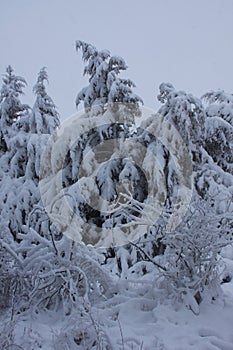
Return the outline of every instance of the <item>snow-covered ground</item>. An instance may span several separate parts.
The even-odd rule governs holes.
[[[153,298],[145,295],[141,296],[139,287],[138,294],[127,288],[119,294],[108,300],[101,303],[96,307],[89,307],[89,320],[90,326],[88,330],[83,329],[84,336],[90,331],[96,333],[101,346],[95,349],[137,350],[144,349],[151,350],[155,349],[164,350],[233,350],[233,281],[222,284],[222,296],[212,303],[202,302],[200,306],[200,313],[196,315],[184,305],[177,310],[173,307],[170,302],[160,303],[156,297],[156,292]],[[88,338],[86,345],[77,346],[80,335],[75,330],[81,327],[74,312],[69,316],[63,316],[61,312],[56,314],[34,316],[27,314],[14,317],[13,322],[6,321],[9,315],[4,313],[1,317],[1,341],[7,334],[11,341],[1,350],[10,349],[36,350],[41,349],[45,350],[60,349],[88,349]],[[223,255],[226,266],[225,274],[229,275],[233,274],[233,248],[224,248]],[[106,342],[109,347],[103,347]],[[72,339],[76,338],[76,344]]]

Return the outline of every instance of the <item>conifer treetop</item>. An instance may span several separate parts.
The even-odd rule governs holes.
[[[135,114],[139,113],[139,104],[143,102],[141,98],[132,91],[132,88],[136,86],[130,79],[120,78],[119,76],[120,72],[126,70],[127,66],[123,58],[119,56],[112,56],[108,50],[103,50],[99,51],[92,45],[80,40],[76,41],[76,51],[82,50],[83,62],[87,63],[84,69],[84,75],[89,76],[89,85],[81,90],[78,95],[76,101],[76,107],[83,101],[85,110],[88,111],[95,106],[102,106],[108,103],[110,105],[114,103],[122,103],[131,105],[131,110],[133,109]]]

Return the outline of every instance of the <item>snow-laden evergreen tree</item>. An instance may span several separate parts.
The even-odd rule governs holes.
[[[3,84],[1,89],[0,110],[0,120],[1,126],[0,130],[1,138],[0,167],[0,191],[1,195],[0,202],[0,245],[1,265],[0,269],[2,278],[1,295],[1,299],[5,301],[8,306],[10,304],[12,288],[14,284],[14,278],[17,273],[17,266],[20,265],[16,252],[16,236],[20,225],[19,220],[22,224],[22,218],[25,218],[28,207],[23,202],[24,197],[22,192],[24,180],[24,175],[26,167],[25,160],[25,153],[23,150],[26,146],[27,139],[24,132],[20,135],[17,125],[20,119],[27,118],[28,112],[28,106],[21,103],[20,97],[23,93],[23,89],[26,84],[25,80],[21,77],[15,75],[12,68],[9,65],[3,78]],[[21,206],[21,212],[16,210]]]
[[[128,109],[132,109],[132,112],[137,114],[140,113],[138,107],[138,103],[142,103],[142,99],[131,90],[136,86],[130,79],[120,78],[119,76],[120,72],[126,70],[127,66],[123,58],[119,56],[112,56],[108,50],[103,50],[99,51],[92,45],[79,40],[76,43],[76,50],[81,50],[83,59],[87,63],[83,73],[89,77],[89,85],[81,90],[77,97],[76,102],[77,107],[83,100],[85,109],[88,113],[95,106],[95,113],[101,112],[106,104],[108,104],[108,108],[111,106],[116,108],[117,103],[122,103],[126,105]]]
[[[47,164],[52,161],[50,153],[42,157],[43,151],[52,138],[56,139],[56,133],[54,133],[59,124],[59,117],[52,99],[47,94],[44,83],[48,80],[46,72],[44,68],[39,73],[37,82],[33,89],[36,95],[36,101],[29,116],[28,122],[30,135],[28,140],[27,149],[28,158],[25,176],[28,179],[24,186],[29,187],[28,180],[33,179],[35,186],[33,197],[35,201],[33,207],[29,210],[26,222],[22,226],[22,230],[16,235],[20,241],[17,253],[23,261],[22,268],[24,274],[30,276],[29,281],[29,286],[31,290],[30,299],[28,302],[33,304],[36,310],[45,309],[56,310],[62,306],[66,313],[71,311],[78,301],[80,297],[85,297],[90,300],[101,297],[101,287],[105,294],[112,284],[109,278],[100,267],[98,263],[98,253],[96,258],[93,257],[93,252],[85,251],[75,242],[65,236],[63,230],[54,225],[44,208],[44,203],[41,198],[41,189],[38,184],[39,176],[41,181],[45,175],[42,169],[47,169]],[[54,197],[54,204],[56,204],[56,198]],[[48,192],[52,188],[47,188]]]
[[[36,101],[33,108],[32,114],[30,117],[30,132],[37,134],[49,134],[47,135],[53,134],[56,129],[60,124],[59,116],[54,103],[50,96],[46,93],[45,82],[48,82],[48,76],[45,68],[43,68],[39,71],[37,82],[33,88],[33,90],[36,96]]]
[[[182,138],[189,150],[194,162],[198,160],[196,157],[199,158],[198,153],[200,153],[204,135],[205,137],[205,111],[203,106],[201,100],[196,98],[190,94],[188,94],[183,91],[178,91],[169,83],[164,83],[159,86],[160,92],[158,96],[158,100],[164,104],[159,110],[159,113],[167,118],[176,127]]]
[[[1,102],[0,106],[1,124],[1,137],[2,151],[4,151],[0,159],[1,167],[1,185],[1,194],[0,211],[2,219],[0,224],[4,227],[3,231],[7,231],[15,237],[19,228],[17,224],[18,220],[20,221],[19,216],[24,217],[26,214],[24,210],[28,210],[27,205],[24,207],[22,206],[23,194],[20,201],[18,196],[22,189],[22,185],[24,180],[24,176],[26,169],[26,161],[27,157],[26,153],[27,141],[27,133],[24,131],[20,131],[18,124],[21,118],[23,119],[27,119],[28,111],[28,106],[22,104],[19,97],[23,92],[23,88],[26,84],[23,78],[15,76],[11,67],[7,67],[7,72],[3,79],[3,85],[1,91]],[[17,206],[21,206],[21,210],[18,217]]]
[[[52,174],[46,174],[46,167],[44,167],[45,173],[42,177],[42,183],[48,200],[46,207],[53,208],[55,221],[60,231],[69,236],[73,235],[86,243],[98,243],[98,232],[105,228],[111,228],[119,226],[119,233],[121,233],[121,225],[130,225],[132,219],[140,215],[140,204],[146,197],[147,186],[144,175],[137,164],[142,163],[143,157],[134,150],[137,157],[135,162],[126,158],[129,153],[133,151],[133,146],[129,144],[128,151],[120,149],[126,138],[133,140],[137,134],[135,126],[131,123],[140,111],[139,106],[140,98],[135,95],[131,89],[132,84],[127,80],[119,80],[118,73],[127,67],[122,59],[112,58],[104,52],[99,52],[91,46],[80,41],[76,45],[83,50],[84,60],[88,61],[88,65],[85,69],[86,74],[90,75],[89,84],[78,96],[77,103],[84,101],[86,115],[72,122],[72,128],[64,126],[64,130],[59,132],[62,136],[54,139],[48,152],[51,156],[50,166]],[[112,206],[116,205],[113,215],[109,214],[102,203],[96,211],[94,204],[103,198]],[[50,185],[51,178],[57,179],[62,178],[62,186],[59,193],[57,184]],[[84,227],[84,233],[82,223],[77,225],[76,220],[79,216],[90,225]],[[98,283],[104,285],[105,276],[103,268],[103,276],[99,275]],[[59,199],[65,195],[69,204],[69,208]],[[112,140],[112,144],[108,149],[100,145]],[[93,129],[90,127],[86,132],[85,126],[99,125],[99,120],[102,125]],[[106,122],[109,111],[112,117],[111,125]],[[119,83],[119,88],[113,98],[114,88]],[[119,121],[120,112],[125,116],[125,120]],[[77,127],[82,138],[75,137]],[[84,191],[86,196],[85,202],[79,191]],[[107,260],[111,250],[103,253]],[[90,182],[88,175],[95,179],[95,184]],[[128,196],[126,204],[124,200],[124,195]],[[115,137],[120,140],[116,146]]]
[[[1,107],[2,125],[6,125],[5,137],[7,148],[0,159],[1,173],[0,191],[1,191],[0,209],[1,219],[1,245],[12,258],[12,266],[15,265],[14,273],[18,272],[30,280],[33,273],[30,276],[30,271],[24,268],[26,262],[25,259],[34,244],[38,245],[38,242],[29,242],[29,233],[30,229],[36,230],[38,235],[50,237],[50,224],[48,219],[41,208],[40,192],[38,187],[40,167],[40,160],[43,149],[59,123],[59,118],[55,106],[45,90],[44,82],[47,78],[47,74],[43,68],[39,74],[38,81],[34,88],[36,96],[36,102],[31,112],[19,102],[19,92],[22,92],[22,84],[17,84],[17,78],[20,82],[24,82],[23,78],[18,78],[13,75],[12,70],[8,69],[8,74],[11,78],[4,78],[2,90],[2,97]],[[13,85],[12,81],[13,76],[16,81]],[[27,240],[28,244],[24,245]]]
[[[87,64],[83,73],[89,76],[89,85],[83,89],[78,95],[76,103],[77,107],[82,100],[84,103],[85,111],[92,120],[93,126],[98,119],[103,121],[108,112],[112,112],[112,124],[103,125],[96,129],[90,130],[82,135],[82,139],[78,141],[68,149],[65,158],[63,173],[63,184],[66,190],[68,196],[73,196],[77,200],[77,192],[76,188],[77,176],[80,172],[80,166],[86,153],[100,144],[101,142],[112,141],[112,145],[109,149],[103,147],[97,154],[91,153],[94,157],[93,164],[89,164],[89,168],[94,168],[92,176],[96,173],[96,183],[99,196],[105,200],[112,202],[118,197],[117,190],[117,183],[127,177],[134,186],[134,193],[135,199],[143,198],[144,193],[137,193],[137,184],[144,181],[144,178],[137,167],[128,160],[124,160],[125,155],[121,154],[119,147],[119,143],[113,141],[115,139],[133,138],[134,131],[129,128],[135,116],[140,114],[139,104],[141,103],[141,99],[133,91],[134,83],[128,79],[121,79],[118,74],[127,68],[126,64],[122,58],[117,56],[111,56],[107,50],[99,51],[93,46],[78,40],[76,46],[77,50],[82,50],[83,55],[83,59]],[[104,213],[104,207],[101,207],[99,211],[80,201],[81,196],[79,196],[76,209],[85,220],[91,221],[99,227],[109,224],[114,225],[126,220],[126,215],[123,215],[123,211],[112,220],[113,218]],[[100,157],[100,153],[106,156],[109,161],[101,167],[100,166],[103,161],[104,156]],[[79,120],[80,129],[82,122],[88,124],[88,119]],[[80,180],[85,188],[86,175]],[[90,198],[89,202],[94,203],[95,198]],[[64,139],[68,139],[69,136],[65,134]],[[57,146],[59,150],[61,145]],[[89,193],[93,192],[92,188]]]
[[[39,207],[41,205],[40,192],[38,186],[40,171],[40,166],[41,156],[46,145],[49,139],[55,132],[60,123],[59,116],[55,105],[52,99],[47,93],[45,84],[48,80],[46,69],[42,68],[39,73],[37,81],[33,88],[36,98],[36,100],[30,114],[27,122],[28,126],[29,134],[27,145],[27,165],[25,173],[26,179],[32,179],[36,187],[34,191],[34,203],[38,208],[32,207],[28,214],[29,214],[28,219],[30,220],[29,225],[42,235],[49,231],[49,222],[45,215],[44,220]]]
[[[185,142],[190,153],[193,168],[194,184],[196,189],[201,197],[209,200],[209,196],[213,196],[214,191],[216,196],[222,193],[221,199],[215,202],[218,208],[225,203],[229,203],[230,197],[223,195],[223,188],[226,195],[229,190],[231,180],[226,172],[231,172],[232,162],[232,153],[231,149],[232,145],[232,127],[228,122],[231,108],[229,103],[229,99],[225,98],[225,110],[224,108],[223,95],[221,95],[221,107],[218,103],[216,98],[210,94],[204,96],[212,103],[205,108],[201,100],[183,92],[176,91],[171,84],[161,84],[160,91],[159,100],[165,104],[160,108],[159,113],[167,117],[177,129],[182,138]],[[223,187],[220,191],[220,183]],[[170,188],[174,188],[173,183]]]
[[[148,161],[152,154],[159,159],[162,171],[165,177],[167,199],[164,203],[165,210],[159,220],[148,225],[148,231],[139,241],[134,244],[136,251],[129,245],[126,250],[121,247],[116,253],[118,264],[125,277],[132,278],[136,275],[142,276],[151,270],[151,263],[165,276],[166,288],[170,295],[183,302],[195,312],[198,312],[198,305],[204,297],[214,298],[219,294],[220,282],[218,266],[219,262],[219,252],[223,246],[229,244],[233,232],[232,219],[233,208],[232,201],[233,179],[230,174],[231,158],[230,146],[232,138],[228,136],[231,132],[231,125],[229,124],[230,106],[228,105],[226,116],[221,111],[221,116],[217,117],[215,111],[221,109],[214,100],[215,106],[205,108],[200,100],[187,93],[176,91],[171,84],[161,84],[159,100],[165,104],[159,109],[159,115],[154,115],[154,118],[164,118],[174,125],[186,145],[192,165],[192,169],[183,167],[187,177],[194,180],[193,197],[186,215],[175,230],[167,231],[166,221],[175,209],[177,190],[180,185],[177,175],[177,168],[171,153],[164,145],[151,137],[147,137],[147,151],[144,157],[144,169],[148,168],[148,173],[152,175],[154,179],[159,179]],[[215,145],[216,151],[209,149],[209,143],[215,136],[220,134],[218,141]],[[150,118],[142,122],[142,129],[147,130],[154,120]],[[170,144],[172,147],[172,138],[176,139],[176,133],[170,135]],[[226,159],[222,154],[223,147],[226,152]],[[225,163],[220,159],[220,155],[225,159]],[[159,258],[158,253],[163,255]],[[225,129],[223,134],[223,125]]]
[[[112,146],[112,154],[104,164],[100,166],[102,159],[94,158],[94,175],[99,194],[102,198],[110,203],[111,208],[119,210],[112,215],[105,215],[105,206],[101,206],[101,211],[94,210],[88,205],[80,205],[79,209],[85,220],[93,220],[97,226],[110,228],[118,226],[130,225],[142,212],[147,210],[143,203],[147,197],[147,180],[143,172],[145,170],[153,186],[154,193],[160,193],[160,200],[165,202],[168,209],[172,210],[175,200],[178,181],[175,170],[174,160],[170,157],[169,152],[162,144],[146,131],[150,126],[150,121],[145,121],[140,128],[131,128],[126,124],[120,129],[107,126],[95,131],[95,135],[86,134],[84,140],[71,149],[66,158],[65,179],[67,188],[71,185],[68,192],[72,197],[72,186],[77,181],[78,167],[82,160],[86,145],[91,148],[102,141],[116,137],[122,139],[122,144],[126,145],[125,139],[129,139],[134,142],[122,151],[121,142]],[[101,106],[93,109],[92,117],[104,117],[104,113],[109,109],[115,117],[115,121],[118,121],[117,108],[111,108],[120,103],[128,103],[134,106],[129,112],[130,118],[126,112],[126,121],[134,122],[134,116],[138,114],[140,98],[133,93],[130,85],[128,89],[116,89],[114,82],[119,80],[118,73],[126,67],[123,59],[115,58],[113,59],[108,51],[99,51],[91,45],[78,41],[77,48],[83,51],[83,60],[88,63],[83,72],[89,76],[89,85],[78,94],[77,105],[83,100],[85,109],[89,116],[92,107]],[[192,133],[193,144],[197,146],[190,147],[190,153],[193,157],[200,139],[197,135],[204,132],[204,111],[200,101],[184,93],[177,94],[172,86],[164,84],[161,87],[161,100],[166,102],[164,108],[160,112],[161,116],[172,122],[171,112],[176,108],[174,116],[179,112],[180,116],[179,124],[182,131],[185,125],[184,141],[188,145],[189,133]],[[158,155],[160,166],[166,178],[165,183],[161,183],[162,179],[154,161]],[[153,220],[147,222],[148,232],[144,232],[148,240],[148,234],[159,231],[153,225]],[[151,245],[151,250],[155,254],[163,250],[156,239]],[[132,262],[137,260],[138,254],[134,253],[134,249],[130,245],[126,248],[134,258],[127,260]],[[89,191],[89,204],[96,201],[90,195],[94,188]],[[135,154],[134,160],[126,158],[131,154]],[[124,262],[119,260],[119,265],[124,265]],[[82,182],[85,186],[85,176]],[[122,257],[128,254],[120,253]],[[93,169],[93,164],[89,167]],[[187,169],[188,174],[191,169]],[[130,81],[126,78],[125,82]],[[140,145],[145,147],[137,147]]]
[[[212,116],[217,116],[224,119],[227,122],[232,125],[233,125],[233,95],[220,90],[216,92],[212,91],[207,93],[202,96],[203,99],[207,100],[208,104],[209,104],[206,111],[207,115],[211,117]]]
[[[206,109],[206,127],[205,150],[203,157],[202,166],[200,167],[196,177],[197,181],[196,180],[197,189],[200,195],[207,200],[211,201],[212,214],[220,216],[219,225],[225,228],[225,233],[231,237],[233,232],[233,223],[232,219],[233,207],[232,203],[233,193],[233,136],[232,113],[233,113],[232,94],[228,94],[222,91],[217,92],[212,92],[208,93],[203,96],[204,101],[207,102]]]
[[[38,185],[40,165],[40,156],[50,136],[50,133],[54,131],[59,121],[57,112],[53,103],[46,93],[43,83],[46,77],[45,69],[41,71],[34,89],[37,97],[35,105],[31,111],[26,111],[25,106],[21,104],[18,95],[20,90],[22,93],[22,85],[23,79],[18,77],[19,83],[11,81],[14,76],[11,69],[8,69],[9,79],[4,78],[2,90],[2,97],[1,110],[1,115],[2,125],[7,127],[2,129],[5,135],[7,149],[0,159],[2,172],[1,191],[2,195],[1,199],[0,208],[1,214],[5,223],[5,229],[8,231],[16,238],[18,233],[27,222],[34,205],[38,204],[40,197]]]
[[[206,122],[206,128],[207,132],[206,139],[206,149],[208,153],[213,159],[223,170],[233,174],[233,98],[232,94],[228,94],[222,91],[206,93],[203,97],[204,100],[207,101],[206,112],[207,117]]]
[[[161,84],[159,100],[166,103],[159,111],[168,117],[175,126],[184,140],[192,158],[194,186],[193,191],[193,198],[186,216],[183,221],[174,232],[168,233],[164,232],[162,240],[166,248],[164,255],[164,259],[166,270],[165,274],[168,278],[168,284],[173,287],[170,291],[178,298],[183,298],[184,302],[192,308],[198,309],[197,305],[209,289],[208,295],[210,299],[220,286],[218,267],[218,253],[224,245],[229,244],[233,232],[232,219],[233,207],[232,202],[233,178],[230,174],[232,152],[231,151],[232,129],[229,122],[232,111],[228,99],[221,96],[221,104],[218,100],[219,96],[209,94],[205,95],[210,104],[205,108],[201,101],[183,92],[176,92],[171,84]],[[171,183],[171,188],[174,189],[174,183]],[[190,298],[190,292],[194,299]]]
[[[165,248],[163,238],[166,234],[167,222],[174,226],[176,222],[176,218],[172,216],[180,205],[184,211],[180,216],[184,215],[189,203],[184,207],[183,199],[179,199],[178,192],[183,185],[183,193],[187,192],[187,201],[192,188],[192,167],[196,168],[201,160],[202,146],[202,140],[205,133],[205,110],[200,101],[191,95],[184,92],[176,91],[172,84],[160,84],[160,93],[158,98],[163,104],[157,114],[152,115],[141,123],[141,128],[145,132],[136,136],[139,138],[146,134],[145,139],[145,152],[141,155],[143,159],[142,168],[146,172],[148,181],[153,184],[152,189],[153,196],[155,200],[153,204],[155,207],[159,203],[162,210],[159,218],[154,215],[154,220],[148,220],[147,229],[144,236],[137,242],[139,259],[145,259],[145,256],[139,248],[143,248],[144,253],[153,258],[157,255],[163,253]],[[160,137],[153,137],[153,130],[160,129],[159,125],[164,126],[162,135],[160,132]],[[183,180],[181,180],[178,169],[181,166]],[[176,150],[176,154],[174,157],[174,150]],[[148,207],[146,210],[150,211]]]
[[[14,133],[12,130],[12,126],[17,120],[23,116],[28,107],[27,105],[21,103],[20,99],[20,95],[22,95],[26,82],[22,77],[15,75],[11,66],[8,66],[5,74],[3,77],[3,84],[1,89],[0,98],[0,152],[3,153],[7,151],[10,147],[9,143],[11,138]]]
[[[203,145],[204,149],[202,153],[202,161],[195,177],[195,182],[197,190],[201,197],[212,201],[212,208],[216,214],[220,214],[228,213],[228,216],[231,216],[232,208],[232,190],[233,180],[232,176],[233,172],[232,163],[233,163],[232,152],[232,143],[233,131],[231,114],[232,116],[232,95],[221,92],[212,92],[204,95],[203,98],[207,103],[205,110],[206,114],[205,122],[206,128],[206,132]]]

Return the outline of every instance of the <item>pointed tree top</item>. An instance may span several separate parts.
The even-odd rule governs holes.
[[[45,88],[44,81],[49,82],[48,79],[48,75],[46,69],[46,67],[43,67],[38,74],[37,82],[36,83],[33,88],[33,92],[37,95],[40,95],[44,96],[46,92],[45,93]]]
[[[76,107],[82,100],[84,103],[84,107],[86,111],[90,111],[93,106],[100,106],[100,110],[102,110],[102,106],[106,104],[122,103],[130,105],[130,109],[135,111],[135,113],[140,114],[139,107],[139,103],[143,103],[142,99],[132,91],[132,87],[135,87],[134,83],[129,79],[119,78],[119,74],[122,70],[126,70],[127,66],[123,58],[119,56],[112,56],[108,50],[103,50],[99,51],[91,44],[79,40],[75,42],[77,51],[81,50],[83,61],[87,64],[84,68],[84,75],[89,75],[89,86],[88,86],[81,90],[76,99]]]
[[[3,83],[1,91],[1,95],[0,102],[5,98],[11,96],[18,96],[19,94],[23,94],[23,90],[27,84],[25,80],[25,79],[20,76],[16,76],[14,73],[13,69],[10,65],[6,67],[6,72],[3,76]]]

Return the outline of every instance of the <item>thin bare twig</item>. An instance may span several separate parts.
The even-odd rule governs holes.
[[[163,270],[163,271],[167,271],[166,267],[161,265],[153,260],[143,249],[136,244],[132,242],[129,243],[131,244],[135,247],[140,250],[148,260],[148,261],[152,262],[155,266]]]

